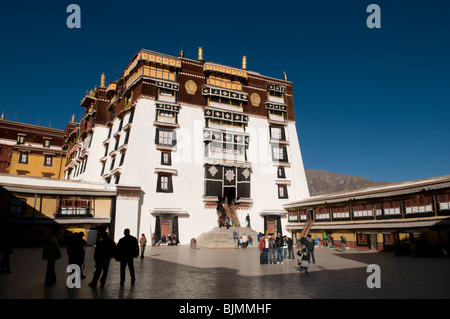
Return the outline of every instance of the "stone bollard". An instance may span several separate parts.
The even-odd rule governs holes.
[[[192,250],[196,250],[197,248],[197,240],[194,238],[192,238],[190,242],[190,249]]]

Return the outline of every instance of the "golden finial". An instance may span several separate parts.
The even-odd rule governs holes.
[[[75,122],[75,114],[72,115],[72,120],[70,121]]]
[[[106,87],[106,77],[105,73],[102,73],[101,76],[101,80],[100,87]]]
[[[4,112],[2,112],[1,119],[4,120]]]
[[[288,81],[286,72],[283,72],[284,76],[284,80],[287,81]]]
[[[199,61],[203,61],[203,49],[204,48],[200,47],[198,49],[198,59]]]
[[[243,56],[242,59],[242,69],[247,70],[247,56]]]

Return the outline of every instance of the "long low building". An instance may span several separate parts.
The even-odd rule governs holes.
[[[140,188],[111,185],[103,183],[97,183],[68,180],[63,180],[6,174],[0,174],[0,226],[2,231],[8,230],[14,233],[13,237],[18,244],[34,243],[41,242],[54,227],[58,226],[60,230],[60,240],[68,239],[71,233],[82,232],[86,234],[86,239],[95,243],[97,230],[108,230],[111,234],[115,234],[116,210],[121,209],[130,209],[138,213],[137,207],[140,195]],[[117,229],[117,237],[122,233],[124,229]]]
[[[349,247],[378,250],[405,249],[416,249],[424,253],[426,248],[429,252],[441,249],[448,244],[450,228],[450,175],[432,178],[392,184],[381,187],[375,187],[357,190],[310,197],[306,199],[285,204],[284,208],[288,213],[288,223],[286,227],[298,241],[303,233],[310,233],[314,238],[319,239],[319,245],[333,245],[337,247],[341,246],[341,235],[345,238]]]

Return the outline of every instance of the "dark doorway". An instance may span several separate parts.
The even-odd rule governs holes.
[[[228,199],[227,200],[229,205],[235,198],[236,196],[236,187],[225,187],[223,188],[223,192],[224,198]]]

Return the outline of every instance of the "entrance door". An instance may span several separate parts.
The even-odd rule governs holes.
[[[161,220],[161,236],[164,235],[165,235],[167,239],[168,234],[169,235],[171,235],[172,231],[171,233],[172,226],[171,228],[171,221],[169,220]]]

